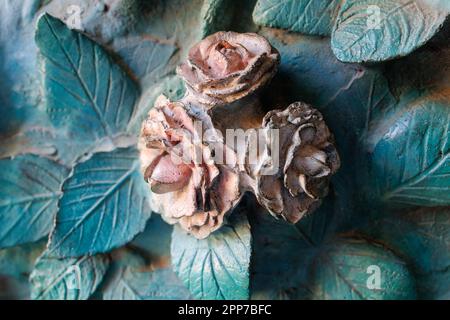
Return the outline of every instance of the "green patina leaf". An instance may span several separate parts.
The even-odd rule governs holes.
[[[0,71],[2,76],[0,80],[0,135],[2,139],[18,132],[26,125],[35,125],[38,123],[42,124],[45,120],[45,115],[36,108],[42,99],[42,95],[40,91],[38,77],[36,62],[36,48],[33,40],[35,21],[36,16],[42,5],[43,0],[26,0],[22,1],[8,0],[4,0],[0,2],[0,21],[2,21],[0,32]]]
[[[233,17],[235,8],[234,3],[226,0],[205,0],[203,3],[200,14],[202,23],[201,26],[202,34],[202,38],[219,31],[229,30]]]
[[[35,261],[41,254],[45,248],[45,241],[37,241],[39,242],[30,243],[13,247],[0,250],[0,275],[6,275],[16,277],[21,277],[31,272],[34,266]]]
[[[35,300],[87,300],[101,282],[107,270],[109,263],[109,259],[105,256],[101,255],[91,256],[84,256],[77,258],[68,258],[60,259],[51,257],[45,252],[37,261],[35,267],[30,276],[31,288],[31,298]]]
[[[45,13],[39,20],[36,33],[36,41],[43,59],[44,86],[46,97],[46,109],[52,123],[57,128],[64,129],[71,143],[78,143],[90,146],[94,146],[101,139],[107,137],[111,138],[127,132],[129,119],[131,119],[135,109],[135,103],[139,93],[137,87],[122,70],[118,67],[101,47],[81,33],[69,29],[59,20]]]
[[[49,242],[49,252],[61,257],[82,255],[108,251],[131,241],[134,236],[145,228],[145,224],[151,214],[148,196],[148,189],[139,170],[138,152],[133,148],[125,148],[106,153],[97,153],[88,160],[75,166],[70,178],[63,185],[63,196],[59,202],[59,211],[56,218],[56,223]]]
[[[282,220],[278,220],[273,217],[264,209],[255,207],[250,218],[253,242],[251,266],[251,300],[284,300],[309,299],[310,292],[308,271],[312,261],[315,256],[322,241],[328,231],[331,218],[330,211],[321,209],[321,213],[317,212],[301,220],[296,226]]]
[[[314,262],[312,281],[312,299],[338,300],[393,300],[416,299],[415,281],[406,264],[387,249],[363,240],[347,239],[339,241],[333,241],[332,245],[327,246]],[[376,276],[379,270],[380,282],[378,288],[376,280],[369,277]]]
[[[171,251],[172,255],[172,264],[175,271],[194,297],[200,299],[225,299],[229,300],[248,299],[249,295],[249,272],[251,245],[250,227],[244,214],[235,211],[227,223],[204,240],[198,240],[189,235],[178,226],[174,228]]]
[[[115,50],[131,69],[133,73],[141,82],[146,84],[146,85],[155,83],[172,70],[168,70],[169,61],[178,49],[173,44],[169,43],[165,43],[161,40],[156,39],[136,36],[115,40],[114,44]]]
[[[378,121],[368,134],[366,151],[372,184],[370,188],[374,197],[379,197],[382,201],[390,204],[406,206],[427,206],[450,205],[450,116],[448,103],[437,101],[433,101],[431,97],[426,96],[403,106],[399,106],[395,111]]]
[[[425,43],[439,30],[448,14],[445,10],[439,10],[419,0],[352,0],[344,1],[334,27],[331,40],[333,51],[338,59],[345,62],[383,61],[408,54]]]
[[[16,158],[0,160],[0,247],[7,247],[29,242],[36,241],[47,235],[51,230],[56,212],[58,200],[61,195],[61,186],[69,171],[67,168],[53,161],[33,155],[24,155]]]
[[[425,299],[447,299],[450,295],[450,208],[442,207],[436,208],[424,208],[410,212],[392,213],[384,215],[370,223],[364,231],[375,239],[389,244],[395,251],[400,253],[411,265],[417,279],[417,284],[419,297]]]
[[[130,244],[132,246],[139,249],[147,255],[149,259],[153,261],[157,259],[169,259],[170,255],[171,235],[172,235],[173,227],[163,220],[159,214],[153,214],[147,223],[145,230],[136,237]]]
[[[103,296],[104,300],[185,300],[190,299],[190,293],[173,271],[169,268],[163,269],[159,269],[152,271],[141,271],[130,267],[120,270],[113,281],[105,290]]]
[[[45,249],[45,241],[36,242],[0,250],[0,300],[24,300],[30,298],[29,285],[28,277],[34,266],[35,261]]]
[[[313,35],[327,36],[331,35],[334,22],[341,3],[337,0],[258,0],[253,13],[253,19],[256,24],[277,28],[286,29],[290,31],[303,33]]]

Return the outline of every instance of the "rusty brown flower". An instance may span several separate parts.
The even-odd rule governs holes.
[[[304,215],[313,211],[320,205],[320,200],[327,195],[330,179],[340,166],[340,160],[331,134],[319,111],[304,103],[296,102],[284,110],[275,110],[270,112],[264,117],[263,124],[264,130],[278,129],[279,139],[279,153],[274,155],[274,150],[269,150],[265,152],[258,169],[255,174],[256,178],[255,193],[259,202],[273,214],[277,216],[281,216],[292,223],[299,221]],[[264,170],[274,163],[274,158],[279,155],[279,166],[274,174],[267,175],[263,174]]]

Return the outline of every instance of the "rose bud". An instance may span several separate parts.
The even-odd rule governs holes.
[[[270,81],[276,72],[279,61],[279,53],[266,39],[259,35],[252,33],[218,32],[207,37],[190,49],[188,56],[188,60],[177,69],[177,73],[184,79],[189,93],[197,102],[209,108],[218,105],[228,104],[245,97],[254,92]]]
[[[275,216],[281,216],[292,223],[296,223],[305,215],[315,210],[320,204],[321,199],[327,195],[330,179],[340,166],[340,160],[335,146],[333,137],[324,121],[320,112],[308,105],[297,101],[284,110],[277,110],[271,111],[264,117],[263,127],[268,138],[270,130],[278,129],[278,148],[273,149],[270,142],[265,143],[266,149],[262,154],[257,165],[253,169],[252,175],[255,179],[253,190],[259,202]],[[278,163],[278,167],[272,168],[271,174],[266,174],[273,165]]]

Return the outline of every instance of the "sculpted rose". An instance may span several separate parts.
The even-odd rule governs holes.
[[[222,225],[225,213],[231,210],[238,202],[240,198],[238,175],[233,172],[228,166],[215,163],[211,156],[213,152],[209,142],[213,139],[202,139],[202,129],[211,129],[212,125],[207,115],[198,113],[194,114],[180,102],[171,102],[164,97],[160,97],[146,119],[142,127],[141,134],[140,148],[142,172],[153,193],[152,198],[154,210],[160,212],[165,220],[172,224],[179,223],[181,227],[200,239],[207,237],[210,233],[216,230]],[[218,137],[214,142],[221,141]]]
[[[304,215],[313,211],[320,203],[320,199],[324,197],[328,192],[329,181],[331,177],[338,169],[340,165],[340,159],[333,143],[333,138],[320,113],[308,105],[297,101],[284,110],[272,110],[264,117],[263,126],[265,130],[278,129],[279,141],[278,153],[274,155],[274,150],[267,150],[254,174],[256,178],[254,190],[259,202],[273,214],[280,215],[288,221],[295,223],[301,219]],[[273,174],[264,174],[265,169],[274,163],[274,156],[279,156],[279,166]]]
[[[270,81],[276,72],[279,61],[279,53],[265,38],[253,33],[217,32],[201,41],[189,50],[188,60],[177,69],[178,74],[184,79],[189,93],[193,95],[197,102],[210,107],[230,103],[249,95]]]

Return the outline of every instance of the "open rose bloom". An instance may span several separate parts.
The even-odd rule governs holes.
[[[160,97],[155,106],[150,112],[142,128],[140,145],[142,172],[153,193],[152,199],[154,210],[160,212],[165,220],[171,224],[178,223],[186,230],[198,238],[204,238],[222,225],[224,215],[236,205],[240,198],[238,175],[233,172],[228,166],[216,164],[211,156],[212,150],[203,138],[203,129],[211,129],[212,124],[191,114],[182,102],[171,102],[164,97]],[[217,148],[217,143],[221,138],[216,138],[215,151],[220,150],[225,153],[224,149]]]
[[[279,61],[279,53],[265,38],[253,33],[217,32],[198,43],[189,51],[188,60],[177,69],[178,73],[185,81],[189,91],[199,103],[209,106],[221,105],[233,102],[246,96],[255,91],[270,81],[276,72]]]

